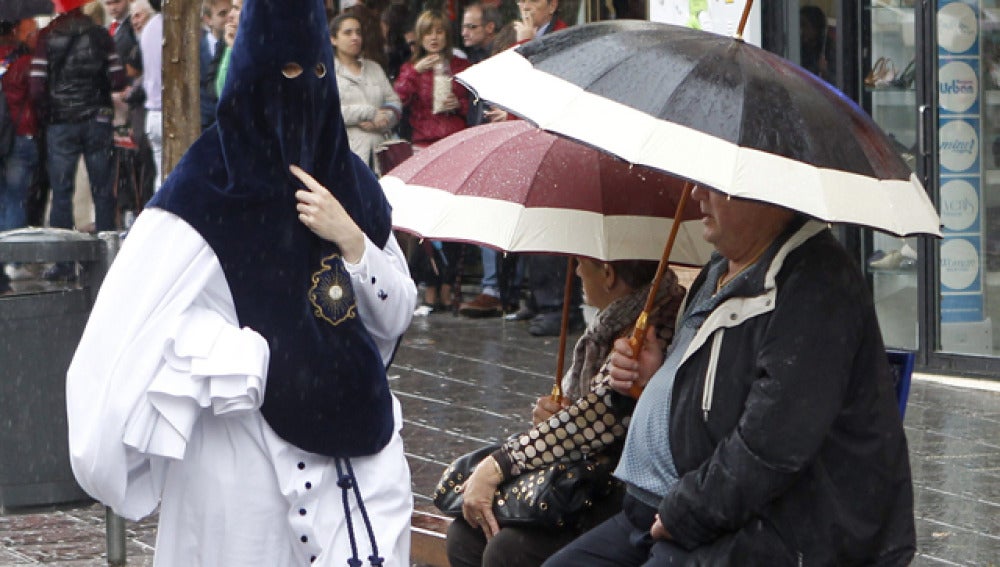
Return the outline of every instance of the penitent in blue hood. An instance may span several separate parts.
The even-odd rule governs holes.
[[[296,164],[329,189],[373,243],[384,248],[391,230],[390,208],[373,173],[350,151],[340,108],[323,0],[245,0],[227,77],[218,105],[217,122],[191,146],[150,204],[180,216],[202,235],[218,256],[230,287],[241,324],[265,336],[271,351],[263,416],[280,437],[302,449],[327,456],[348,457],[374,454],[388,442],[393,430],[391,399],[380,354],[356,313],[350,281],[336,246],[316,236],[298,221],[294,193],[301,185],[288,170]],[[337,286],[341,293],[315,293],[318,285]]]

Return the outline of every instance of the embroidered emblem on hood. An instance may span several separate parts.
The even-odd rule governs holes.
[[[348,319],[355,318],[357,309],[356,299],[349,275],[339,254],[334,253],[321,260],[321,269],[312,275],[312,285],[308,291],[309,300],[313,307],[315,316],[335,326]]]

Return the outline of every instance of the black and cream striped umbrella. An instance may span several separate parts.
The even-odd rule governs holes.
[[[582,25],[549,35],[494,56],[456,76],[480,98],[535,123],[539,127],[601,149],[636,164],[650,166],[739,197],[781,205],[825,221],[858,224],[900,235],[923,233],[939,236],[940,219],[920,182],[897,153],[885,133],[853,102],[796,64],[737,39],[671,25],[637,21],[614,21]]]

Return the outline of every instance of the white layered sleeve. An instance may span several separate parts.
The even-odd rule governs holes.
[[[384,362],[388,364],[398,339],[409,326],[417,300],[417,290],[408,270],[405,256],[391,233],[385,248],[381,249],[366,237],[364,254],[357,264],[345,263],[345,267],[351,275],[360,317],[379,348]]]
[[[158,209],[147,209],[136,222],[105,279],[67,375],[67,402],[71,464],[78,482],[88,493],[126,518],[138,519],[151,513],[159,503],[164,474],[171,460],[183,458],[189,436],[205,407],[217,415],[257,410],[263,401],[269,353],[266,341],[255,331],[239,328],[231,295],[219,262],[203,238],[180,218]]]

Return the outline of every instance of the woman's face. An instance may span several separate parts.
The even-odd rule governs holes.
[[[577,257],[576,275],[581,279],[583,294],[583,302],[599,309],[605,308],[611,301],[610,291],[607,287],[608,273],[609,269],[605,263],[583,257]]]
[[[337,54],[353,58],[359,57],[362,49],[363,43],[360,24],[358,20],[352,18],[348,18],[342,21],[336,35],[331,38],[335,50]]]
[[[444,49],[446,42],[446,33],[443,27],[440,23],[435,23],[420,40],[422,48],[429,54],[438,54]]]

